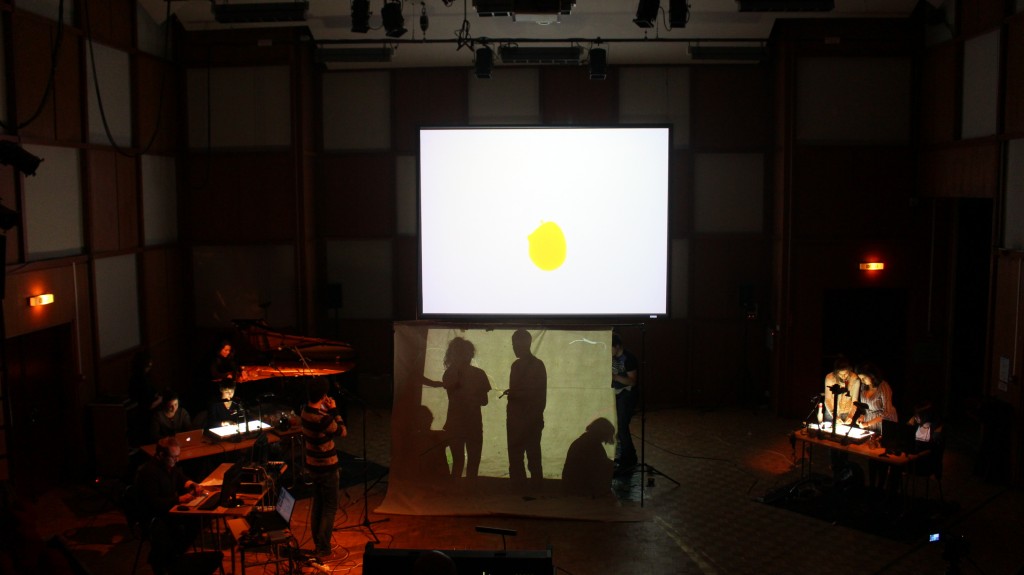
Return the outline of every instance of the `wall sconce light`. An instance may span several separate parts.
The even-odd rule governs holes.
[[[402,13],[402,5],[400,1],[387,1],[383,6],[381,14],[387,37],[398,38],[408,32],[404,26],[404,17]]]
[[[30,307],[35,307],[47,305],[54,303],[54,296],[51,292],[30,297],[29,302]]]
[[[876,271],[883,270],[885,266],[884,262],[861,262],[859,265],[859,269],[865,271]]]

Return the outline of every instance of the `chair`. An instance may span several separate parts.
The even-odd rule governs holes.
[[[131,572],[132,575],[136,573],[139,559],[143,546],[149,538],[153,518],[147,516],[140,501],[137,487],[129,484],[122,493],[121,503],[129,531],[139,541]]]
[[[935,479],[938,487],[939,501],[944,501],[942,489],[942,482],[945,446],[942,431],[942,425],[931,430],[931,439],[927,442],[918,442],[919,451],[927,449],[928,454],[911,462],[909,466],[909,473],[917,477],[925,477],[925,499],[928,499],[931,479]]]

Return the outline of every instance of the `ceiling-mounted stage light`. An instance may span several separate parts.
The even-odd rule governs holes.
[[[400,1],[386,1],[381,13],[387,37],[399,38],[407,32],[404,26],[404,18],[402,14],[402,5]]]
[[[10,165],[27,176],[35,175],[36,171],[42,159],[35,156],[29,153],[16,143],[8,141],[0,141],[0,164]]]
[[[687,25],[690,16],[689,7],[689,0],[669,0],[669,24],[672,29],[683,28]]]
[[[660,0],[639,0],[636,15],[633,21],[638,27],[645,28],[652,28],[655,24],[660,6]]]
[[[351,5],[351,31],[357,33],[366,33],[369,29],[369,0],[352,0]]]
[[[426,11],[425,3],[421,1],[421,12],[420,16],[419,21],[421,32],[425,35],[429,27],[429,17]]]
[[[592,48],[589,52],[589,79],[594,80],[605,80],[607,76],[607,51],[603,48]]]
[[[475,53],[476,55],[474,66],[474,71],[477,78],[486,79],[490,79],[493,66],[493,51],[487,46],[477,49]]]

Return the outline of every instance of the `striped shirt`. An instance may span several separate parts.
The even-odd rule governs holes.
[[[303,406],[301,414],[301,425],[305,446],[305,466],[311,473],[332,471],[338,468],[338,458],[333,439],[341,432],[343,422],[340,416],[333,410],[326,410],[308,405]]]

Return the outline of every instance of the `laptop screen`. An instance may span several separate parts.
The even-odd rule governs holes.
[[[280,488],[276,506],[276,510],[283,520],[290,525],[290,521],[293,511],[295,503],[295,498],[286,488],[282,487]]]

